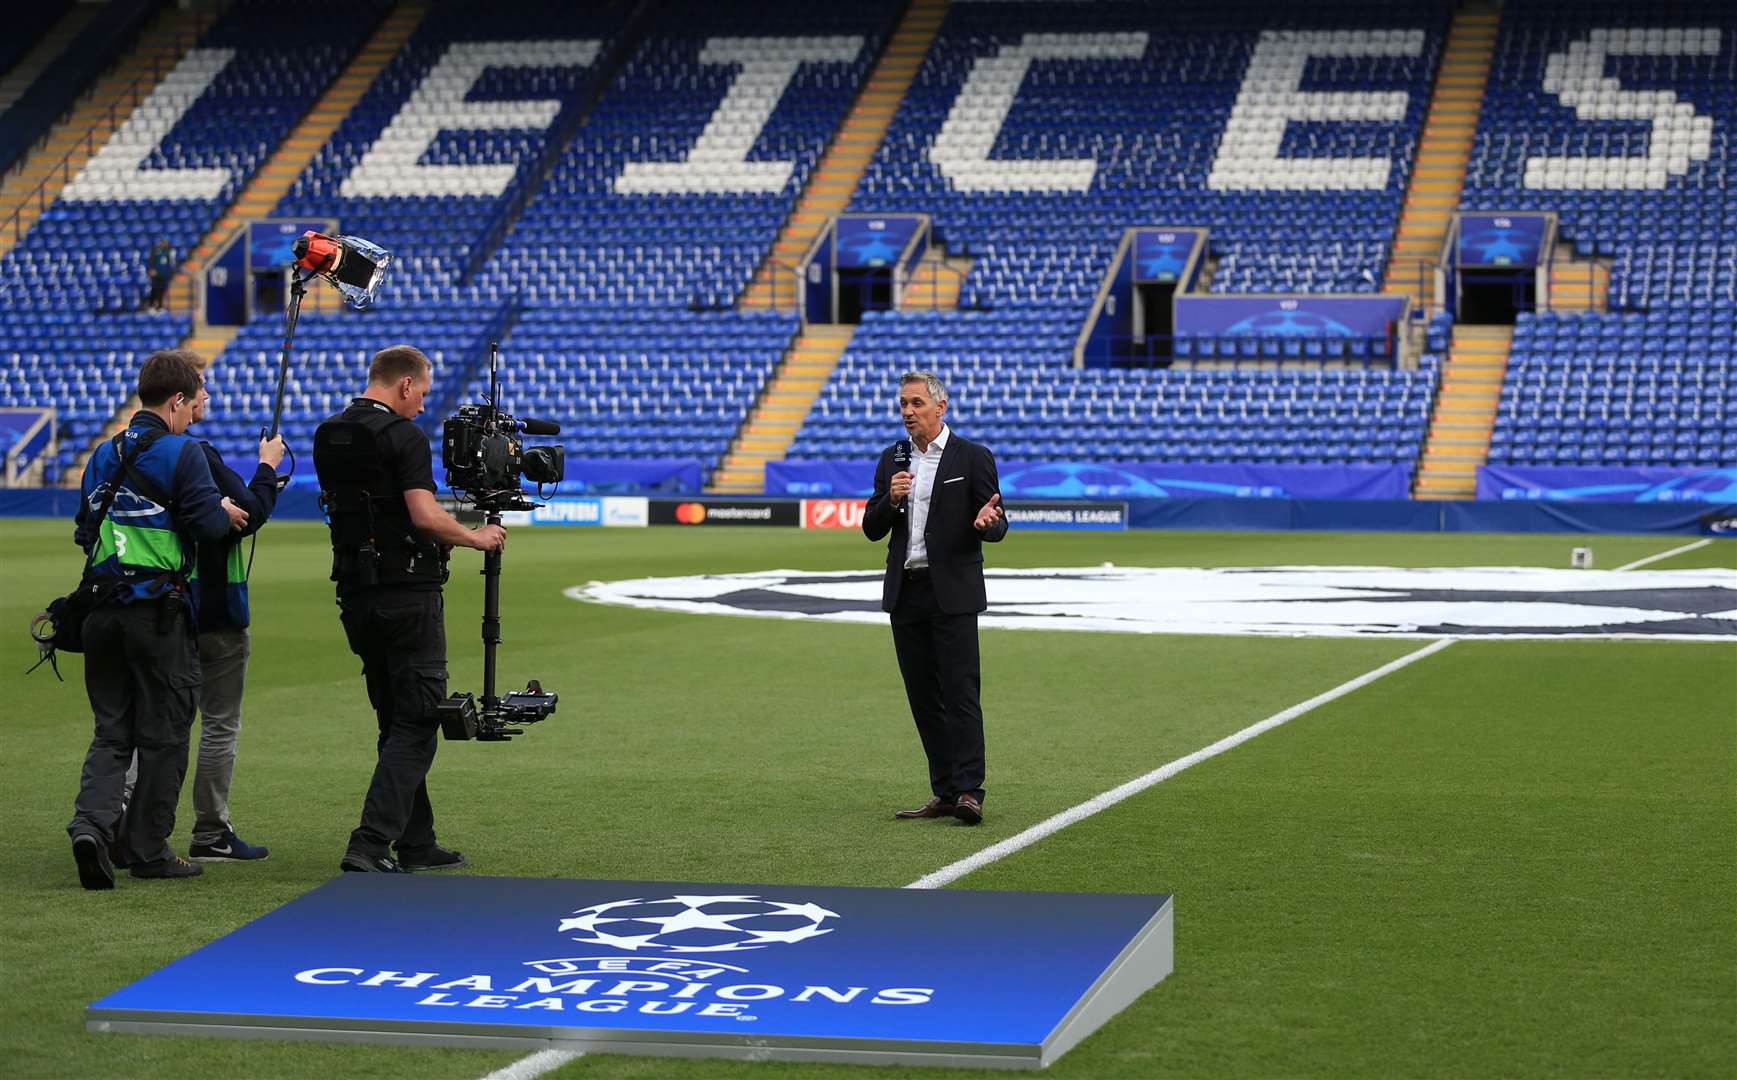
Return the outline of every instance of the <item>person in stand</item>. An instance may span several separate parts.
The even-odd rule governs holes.
[[[456,545],[488,552],[505,550],[506,532],[496,524],[468,530],[436,502],[429,440],[414,424],[432,384],[430,360],[413,346],[397,345],[381,350],[371,361],[368,386],[345,410],[321,423],[315,434],[315,462],[334,546],[333,572],[342,624],[350,649],[362,660],[365,684],[378,723],[377,761],[358,825],[339,864],[342,871],[391,873],[458,868],[467,864],[463,855],[438,844],[426,781],[439,741],[436,708],[445,701],[447,672],[442,591],[448,552]]]
[[[164,309],[164,299],[175,270],[175,261],[173,249],[167,238],[159,238],[153,246],[148,255],[148,270],[150,282],[150,291],[147,302],[152,311],[161,313]]]
[[[863,530],[871,542],[889,536],[882,608],[890,614],[895,649],[907,696],[928,763],[931,798],[919,807],[894,811],[899,819],[953,817],[970,826],[983,821],[985,763],[977,615],[988,607],[982,571],[983,543],[1003,540],[1008,528],[992,451],[951,432],[944,420],[949,396],[940,379],[932,372],[912,371],[900,378],[898,405],[909,439],[885,450],[877,466],[873,491],[865,510]]]
[[[86,687],[95,722],[68,831],[80,883],[88,890],[113,889],[116,879],[108,848],[120,835],[133,878],[168,879],[198,877],[203,868],[179,858],[168,846],[187,765],[188,738],[201,677],[189,580],[193,567],[192,541],[213,542],[247,526],[247,514],[218,491],[202,449],[184,434],[203,386],[197,357],[181,349],[153,353],[141,367],[137,390],[141,405],[125,431],[98,448],[85,467],[74,539],[87,554],[90,578],[111,585],[108,602],[92,611],[82,626]],[[137,753],[138,776],[133,805],[120,832],[126,771]]]

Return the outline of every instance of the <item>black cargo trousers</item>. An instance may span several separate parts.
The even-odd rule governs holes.
[[[361,659],[368,696],[378,721],[377,763],[363,806],[360,825],[351,833],[348,850],[370,856],[389,856],[395,844],[400,853],[424,854],[437,842],[426,780],[437,749],[440,731],[435,709],[447,699],[447,673],[443,595],[438,589],[377,586],[338,594],[342,622],[350,648]]]
[[[190,732],[202,679],[199,655],[190,619],[179,597],[108,604],[90,613],[83,627],[85,683],[94,719],[93,737],[85,761],[69,835],[93,835],[106,845],[120,838],[133,866],[173,858],[168,841],[174,830],[177,805],[187,769]],[[125,777],[136,750],[140,766],[130,808],[122,819]]]

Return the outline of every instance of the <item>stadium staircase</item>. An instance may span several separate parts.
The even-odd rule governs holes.
[[[914,79],[947,11],[948,0],[912,0],[896,31],[876,63],[855,104],[822,159],[804,195],[788,218],[769,256],[763,261],[739,306],[746,309],[767,309],[797,302],[794,293],[796,267],[808,251],[822,226],[847,206],[851,196],[882,141],[902,97]]]
[[[100,78],[86,99],[52,128],[46,138],[0,186],[0,255],[8,254],[108,138],[126,120],[134,104],[144,99],[192,46],[200,34],[213,20],[212,12],[204,7],[188,10],[166,5],[142,31],[135,46],[112,71]]]
[[[1426,305],[1433,300],[1433,271],[1452,218],[1458,207],[1496,44],[1499,11],[1488,3],[1471,6],[1457,13],[1450,28],[1404,208],[1384,280],[1384,293],[1410,296],[1416,305]]]
[[[949,0],[913,0],[865,83],[857,101],[821,161],[809,185],[739,303],[743,310],[765,310],[795,304],[796,268],[822,226],[845,207],[885,136],[902,97],[913,81],[945,17]],[[783,457],[851,339],[854,326],[811,325],[792,344],[707,488],[714,493],[763,492],[765,462]],[[956,307],[963,272],[927,260],[916,274],[909,297],[920,292],[928,301],[906,307]]]
[[[1556,311],[1608,311],[1608,298],[1611,274],[1610,259],[1557,259],[1551,265],[1549,308]]]
[[[820,392],[827,383],[854,334],[855,326],[814,324],[806,327],[791,345],[713,479],[709,492],[728,494],[761,493],[764,489],[765,462],[783,457]]]
[[[255,175],[228,210],[189,257],[181,270],[192,278],[201,272],[205,262],[215,255],[232,233],[250,220],[268,218],[377,77],[408,40],[427,12],[425,0],[404,0],[394,6],[360,50]],[[306,312],[336,312],[341,306],[341,296],[331,288],[310,288],[303,305]],[[171,298],[171,310],[185,310],[196,302],[191,292]],[[197,321],[204,313],[194,312]],[[212,360],[215,354],[203,353]]]
[[[0,78],[0,113],[4,113],[24,94],[41,73],[49,68],[66,50],[73,40],[93,19],[101,10],[97,4],[79,3],[72,6],[32,47],[30,51]]]
[[[901,306],[904,311],[957,309],[961,292],[972,263],[969,257],[948,257],[940,246],[931,246],[924,259],[920,261],[906,285]]]
[[[1514,332],[1510,326],[1455,325],[1452,343],[1413,492],[1418,499],[1469,499],[1475,495],[1477,467],[1486,463]]]

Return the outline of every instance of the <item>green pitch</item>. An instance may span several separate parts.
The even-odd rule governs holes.
[[[961,880],[954,888],[1173,892],[1177,898],[1177,972],[1050,1070],[1056,1075],[1730,1076],[1737,1067],[1737,646],[1731,642],[1461,642]],[[672,614],[578,604],[561,589],[595,579],[753,570],[874,568],[881,554],[855,534],[672,529],[514,531],[507,558],[502,685],[537,676],[562,696],[557,716],[510,745],[443,744],[430,780],[441,837],[488,874],[900,886],[1095,795],[1415,649],[1418,641],[1224,638],[985,631],[983,653],[991,789],[983,828],[890,820],[890,809],[925,797],[924,772],[886,628]],[[262,535],[254,571],[254,656],[231,810],[242,835],[273,850],[262,865],[213,864],[199,882],[121,882],[110,894],[79,890],[64,831],[89,735],[80,657],[28,678],[27,617],[74,582],[79,563],[67,523],[1,523],[0,661],[8,706],[0,778],[9,827],[1,846],[0,1075],[28,1077],[480,1077],[522,1054],[86,1034],[83,1006],[332,878],[372,767],[373,721],[332,605],[323,528],[279,523]],[[1581,538],[1358,534],[1016,534],[991,553],[991,565],[1562,565]],[[558,1077],[887,1076],[906,1072],[591,1056],[567,1064]],[[461,552],[446,603],[454,689],[480,687],[478,557]],[[1683,540],[1606,536],[1590,540],[1605,568],[1670,549]],[[1737,565],[1737,543],[1724,541],[1655,565],[1659,569]],[[184,851],[192,814],[184,802],[175,847]]]

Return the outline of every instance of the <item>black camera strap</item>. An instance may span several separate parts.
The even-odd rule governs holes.
[[[49,609],[32,620],[31,635],[41,651],[39,659],[25,674],[31,674],[45,662],[49,664],[57,679],[65,681],[59,672],[53,633],[45,633],[45,627],[55,621],[51,612],[65,605],[83,591],[96,585],[91,580],[91,570],[96,552],[101,545],[101,524],[108,516],[117,497],[123,477],[134,478],[139,476],[132,463],[167,432],[155,429],[143,433],[131,448],[123,447],[125,430],[112,440],[119,462],[95,508],[94,516],[88,523],[92,532],[78,586],[71,595],[50,605]],[[118,577],[96,598],[95,603],[106,602],[112,591],[127,582],[127,577]],[[156,498],[147,492],[147,497]]]

